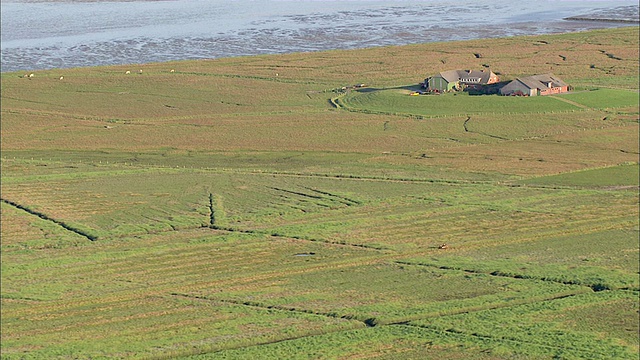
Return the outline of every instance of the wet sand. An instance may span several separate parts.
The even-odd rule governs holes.
[[[620,20],[637,19],[638,5],[610,6],[619,2],[584,2],[588,5],[560,1],[540,4],[501,3],[487,0],[446,2],[425,0],[413,2],[399,1],[326,1],[261,0],[252,3],[255,8],[248,7],[243,2],[183,0],[165,1],[160,0],[107,2],[98,1],[23,0],[19,1],[3,1],[2,24],[2,71],[30,70],[154,62],[343,49],[349,49],[431,42],[570,32],[594,29],[638,25],[632,22],[602,21],[615,15]],[[572,19],[574,14],[587,14],[588,20]]]

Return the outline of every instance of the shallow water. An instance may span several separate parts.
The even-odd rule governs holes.
[[[194,59],[367,47],[506,36],[565,32],[599,28],[624,26],[628,24],[588,21],[566,21],[564,17],[605,14],[609,17],[637,18],[637,0],[595,1],[552,1],[520,2],[485,0],[442,1],[438,0],[407,1],[343,0],[257,0],[249,1],[195,0],[151,1],[3,0],[1,15],[1,66],[3,72],[12,71]]]

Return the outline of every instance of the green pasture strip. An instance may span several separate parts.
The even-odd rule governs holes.
[[[576,91],[586,90],[605,89],[619,90],[623,89],[632,90],[638,90],[638,77],[636,73],[636,76],[626,76],[604,77],[599,76],[587,77],[576,77],[572,78],[572,83]]]
[[[217,199],[214,209],[219,214],[225,213],[225,226],[237,227],[248,230],[272,227],[271,223],[280,219],[295,218],[325,211],[334,212],[344,209],[361,207],[369,199],[379,199],[389,196],[405,195],[409,189],[417,195],[424,190],[447,188],[451,186],[445,182],[406,183],[401,181],[377,181],[348,181],[338,178],[297,177],[258,173],[211,172],[202,170],[180,169],[143,170],[99,172],[22,177],[18,180],[2,184],[3,196],[8,200],[56,220],[91,228],[92,234],[102,239],[115,236],[123,236],[206,226],[210,225],[211,208],[210,199],[211,194]]]
[[[640,167],[638,163],[635,164],[627,164],[595,169],[589,169],[568,173],[534,178],[518,181],[520,183],[531,185],[543,185],[547,186],[551,185],[583,187],[638,187],[640,184]]]
[[[638,91],[634,91],[613,89],[596,89],[598,90],[586,91],[579,91],[570,93],[555,95],[560,98],[567,99],[591,108],[604,109],[611,109],[627,107],[634,107],[637,109],[640,104],[640,96]]]
[[[455,116],[476,115],[481,114],[488,115],[493,114],[502,115],[509,114],[513,115],[518,114],[531,115],[558,112],[569,112],[582,110],[580,108],[571,104],[559,102],[553,99],[545,97],[533,97],[529,98],[517,97],[509,97],[494,95],[472,96],[465,93],[455,94],[410,96],[404,91],[397,89],[380,89],[374,90],[355,91],[339,98],[339,104],[348,109],[377,112],[407,114],[427,116]]]
[[[527,344],[515,344],[506,350],[499,342],[458,334],[400,325],[385,326],[328,333],[234,349],[196,355],[186,358],[190,360],[217,359],[310,359],[343,359],[363,357],[382,359],[436,359],[459,360],[467,359],[492,360],[514,355],[527,360],[529,354],[534,354],[531,358],[536,358],[535,354],[545,353],[546,348]]]
[[[474,185],[445,186],[434,184],[396,184],[395,188],[405,190],[405,196],[391,196],[392,186],[385,185],[389,192],[387,198],[376,201],[366,201],[359,207],[346,207],[334,210],[300,214],[293,212],[269,223],[260,220],[251,220],[254,225],[282,235],[327,239],[333,242],[342,242],[405,251],[428,251],[446,242],[458,251],[467,251],[500,245],[534,243],[546,238],[554,238],[571,234],[591,233],[607,229],[628,229],[634,226],[637,215],[637,198],[631,193],[596,192],[591,190],[557,190]],[[361,191],[373,192],[384,184],[363,184]],[[358,189],[348,189],[350,193],[359,194]],[[358,184],[338,183],[340,187]],[[604,202],[610,204],[606,209],[600,205]]]
[[[370,324],[385,324],[470,311],[558,297],[583,292],[591,292],[589,288],[572,285],[558,284],[535,280],[523,280],[446,270],[380,263],[347,266],[343,268],[329,268],[301,273],[286,273],[270,279],[272,286],[265,286],[263,279],[246,278],[227,285],[204,286],[192,291],[192,295],[213,301],[226,301],[251,306],[318,314],[330,317],[354,319]]]
[[[350,268],[358,264],[378,261],[372,252],[337,246],[246,234],[232,234],[204,229],[124,239],[108,242],[96,242],[94,246],[69,249],[24,250],[2,255],[2,289],[3,345],[8,344],[10,350],[2,353],[9,358],[19,358],[26,353],[44,357],[60,357],[68,355],[97,358],[117,356],[138,358],[171,353],[175,356],[248,345],[365,326],[362,322],[311,314],[265,309],[180,297],[171,294],[200,292],[204,289],[244,286],[246,282],[259,281],[268,289],[289,286],[277,280],[283,276],[292,276],[331,269]],[[60,330],[69,336],[59,339]]]
[[[211,213],[209,196],[214,195],[217,200],[214,210],[225,215],[225,227],[341,243],[363,244],[361,239],[367,239],[368,245],[382,248],[409,242],[429,246],[459,238],[458,244],[481,240],[490,232],[499,238],[503,234],[515,240],[519,237],[530,238],[536,230],[557,232],[596,226],[618,226],[629,221],[633,213],[632,195],[607,192],[554,190],[525,188],[495,187],[488,184],[455,184],[428,182],[347,181],[335,178],[285,177],[256,173],[213,173],[196,170],[168,169],[167,172],[129,172],[107,177],[101,176],[58,181],[3,184],[3,195],[8,199],[58,220],[90,227],[99,238],[208,226]],[[616,206],[604,212],[593,206],[601,200]],[[80,207],[70,207],[69,203],[81,203],[84,198],[94,199]],[[563,225],[570,214],[578,217]],[[529,222],[527,229],[520,229],[522,222]],[[577,212],[572,208],[581,204],[583,210]]]
[[[626,277],[637,274],[640,270],[640,266],[637,219],[628,222],[626,227],[607,229],[603,229],[584,227],[575,232],[559,231],[556,235],[541,236],[530,241],[524,242],[501,243],[475,247],[467,246],[452,248],[455,252],[455,257],[465,258],[469,261],[479,263],[498,261],[514,268],[518,263],[525,273],[531,263],[536,269],[550,265],[552,269],[566,267],[568,273],[579,275],[584,265],[592,269],[603,268],[603,275],[612,272],[618,272]],[[446,254],[440,264],[444,266],[450,254]],[[431,254],[434,259],[435,254]]]
[[[396,154],[354,154],[299,152],[253,152],[209,153],[168,154],[164,152],[142,153],[97,153],[93,156],[88,154],[71,155],[51,153],[30,153],[30,157],[21,159],[11,157],[12,152],[8,152],[7,158],[2,160],[2,180],[8,184],[38,181],[52,181],[88,177],[113,176],[138,173],[191,173],[195,172],[248,174],[268,176],[272,175],[298,177],[329,178],[349,180],[423,182],[460,184],[469,183],[488,183],[492,181],[513,179],[500,174],[486,174],[461,170],[452,170],[429,166],[417,167],[411,162],[420,155]]]
[[[85,167],[81,164],[76,168],[81,170],[77,171],[65,172],[62,168],[59,173],[49,174],[28,175],[12,176],[3,172],[2,182],[7,185],[22,184],[33,182],[64,181],[70,181],[86,179],[92,179],[104,177],[106,178],[116,176],[135,174],[158,174],[167,173],[172,174],[184,172],[183,169],[164,167],[154,167],[146,168],[137,166],[133,169],[129,168],[122,168],[123,164],[112,164],[112,167],[105,163],[104,166],[92,164]]]
[[[601,120],[604,115],[601,111],[584,110],[584,113],[550,114],[532,116],[516,115],[504,115],[492,116],[486,115],[468,116],[462,126],[466,132],[475,133],[500,139],[518,141],[530,139],[535,140],[542,139],[589,130],[603,132],[610,128],[627,125],[625,121],[614,120],[607,122]],[[517,149],[517,145],[513,145],[514,149]]]
[[[196,353],[220,350],[341,330],[348,330],[365,326],[345,319],[331,319],[311,314],[286,313],[220,303],[215,304],[186,299],[180,299],[158,296],[141,295],[134,297],[103,296],[90,302],[83,301],[58,304],[64,308],[50,308],[40,313],[26,309],[13,314],[6,312],[7,301],[3,305],[3,359],[36,358],[53,358],[76,357],[102,359],[117,357],[122,358],[142,359],[152,357],[179,357]],[[64,331],[65,336],[60,338],[60,331]]]
[[[557,283],[587,286],[597,291],[625,288],[631,288],[638,290],[639,283],[637,277],[626,272],[615,269],[609,269],[600,267],[584,265],[577,267],[558,264],[546,264],[524,263],[507,259],[478,261],[474,259],[452,256],[438,257],[410,259],[398,261],[402,264],[412,264],[441,269],[461,270],[469,273],[486,274],[494,276],[522,279],[532,279]]]
[[[597,293],[583,294],[562,298],[470,313],[454,315],[432,319],[415,321],[410,323],[432,330],[445,331],[473,337],[492,339],[506,346],[523,343],[545,347],[554,348],[562,353],[564,357],[576,356],[580,358],[601,359],[611,358],[630,359],[638,356],[637,344],[638,318],[632,315],[637,307],[637,292],[615,291],[607,291]]]
[[[92,242],[92,246],[81,246],[70,248],[35,250],[23,250],[3,253],[2,274],[3,285],[2,292],[3,297],[48,300],[69,300],[82,297],[99,297],[106,294],[149,292],[192,292],[204,287],[239,284],[248,279],[268,281],[288,273],[293,274],[332,268],[350,267],[360,263],[377,262],[378,253],[370,250],[251,234],[228,233],[207,229],[199,229],[107,241]]]

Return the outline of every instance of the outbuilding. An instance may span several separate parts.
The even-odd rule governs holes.
[[[540,74],[521,78],[517,78],[501,88],[500,93],[503,95],[518,95],[531,96],[546,95],[562,93],[569,91],[569,85],[554,75],[552,74]]]
[[[482,69],[484,70],[450,70],[439,73],[426,79],[425,80],[423,86],[428,91],[432,91],[445,92],[465,87],[474,88],[476,89],[485,85],[496,83],[500,80],[497,75],[491,71]]]

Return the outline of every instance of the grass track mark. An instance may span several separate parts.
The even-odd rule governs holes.
[[[325,199],[321,196],[312,195],[294,191],[284,189],[275,187],[268,187],[271,189],[287,193],[304,197],[306,197],[314,199],[322,200]]]
[[[515,344],[515,349],[519,345],[525,344],[543,348],[559,352],[552,358],[564,358],[561,355],[566,348],[581,355],[585,358],[593,358],[594,353],[593,349],[585,349],[572,346],[569,344],[564,344],[556,346],[548,344],[532,341],[524,341],[516,338],[508,337],[499,337],[467,331],[463,331],[458,329],[444,329],[433,326],[425,325],[408,323],[397,324],[393,324],[390,326],[406,326],[419,328],[439,333],[442,333],[469,338],[473,338],[498,343],[508,342]],[[609,353],[595,353],[604,359],[610,358],[611,354]]]
[[[468,124],[471,119],[472,118],[468,116],[466,120],[465,120],[463,124],[464,130],[466,132],[473,133],[501,140],[510,141],[514,139],[511,139],[499,136],[481,132],[470,130]]]
[[[211,298],[203,296],[175,293],[171,293],[172,296],[177,296],[194,299],[204,300],[212,302],[218,302],[251,307],[267,310],[276,310],[286,312],[293,312],[303,314],[308,314],[317,315],[330,318],[358,321],[369,327],[373,327],[377,325],[377,320],[373,318],[359,319],[356,316],[348,314],[342,315],[334,312],[328,313],[310,310],[300,309],[293,307],[288,307],[273,305],[268,305],[253,301],[240,301],[227,299]]]
[[[306,193],[279,188],[273,187],[268,188],[286,193],[300,196],[317,200],[321,200],[328,201],[333,203],[337,203],[348,206],[359,205],[361,204],[361,202],[354,200],[341,196],[324,191],[318,190],[310,187],[302,186],[306,189],[310,191],[320,195],[315,195]],[[314,202],[315,205],[320,206],[326,207],[330,208],[331,206],[318,202]]]
[[[443,270],[451,270],[462,271],[471,274],[481,274],[493,276],[523,280],[536,280],[550,282],[565,285],[575,285],[588,287],[595,292],[607,290],[618,290],[616,289],[611,289],[608,285],[600,283],[596,284],[587,284],[577,281],[555,279],[557,278],[540,277],[524,274],[515,274],[498,270],[489,272],[490,271],[482,271],[469,269],[465,269],[461,267],[453,266],[425,264],[423,263],[415,263],[404,261],[394,261],[398,264],[418,266],[435,268]]]
[[[333,245],[337,245],[351,247],[361,248],[373,250],[391,250],[393,249],[380,246],[374,246],[363,244],[355,244],[344,242],[338,242],[321,239],[312,238],[294,235],[292,236],[288,236],[275,233],[272,233],[271,236],[289,238],[299,240],[314,242],[319,242]]]
[[[251,234],[267,235],[269,236],[287,239],[292,239],[304,241],[317,242],[333,245],[367,249],[380,251],[381,250],[392,250],[389,248],[379,247],[362,244],[353,244],[345,242],[336,242],[323,239],[311,238],[302,236],[281,234],[276,232],[259,230],[247,229],[241,229],[233,227],[226,227],[215,225],[210,226],[210,228],[215,230]]]
[[[73,227],[59,220],[53,219],[46,215],[42,213],[38,212],[16,203],[5,199],[0,197],[0,201],[31,214],[36,216],[40,218],[54,223],[60,226],[66,230],[70,231],[87,239],[91,241],[94,241],[98,239],[98,237],[94,235],[85,232],[79,229]]]
[[[550,98],[558,100],[575,106],[586,110],[594,110],[587,106],[565,98],[561,96],[550,96]]]
[[[307,189],[314,192],[332,197],[339,199],[337,201],[342,203],[348,206],[357,205],[361,205],[360,201],[355,200],[342,196],[327,192],[319,190],[309,187],[304,187]]]
[[[251,348],[293,340],[310,337],[320,336],[328,334],[355,330],[363,328],[362,322],[352,321],[350,326],[346,326],[322,331],[314,330],[301,331],[296,334],[270,340],[260,341],[246,345],[244,344],[239,344],[215,348],[196,348],[180,351],[173,351],[169,354],[163,355],[155,355],[148,358],[152,359],[172,359],[198,355],[213,354],[224,351],[241,349],[246,348]],[[208,299],[204,297],[183,294],[174,293],[170,294],[175,297],[181,297],[193,300],[223,303],[238,305],[251,306],[236,302],[212,299]],[[252,306],[256,308],[269,311],[280,309],[274,308],[258,307]]]
[[[492,310],[506,308],[523,305],[562,299],[586,293],[593,293],[588,289],[586,288],[580,291],[572,291],[557,293],[550,296],[536,296],[516,301],[504,302],[498,302],[488,305],[482,305],[465,307],[459,308],[444,312],[438,312],[427,314],[420,314],[407,317],[392,322],[384,323],[382,325],[407,325],[412,321],[425,320],[431,318],[437,318],[479,312],[488,310]]]

